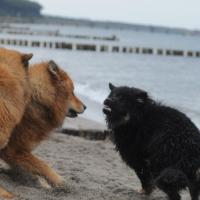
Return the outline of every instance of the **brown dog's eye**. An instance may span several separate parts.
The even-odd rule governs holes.
[[[27,68],[29,66],[29,62],[27,61],[23,61],[24,68],[25,66]]]
[[[24,66],[24,67],[28,68],[29,64],[29,60],[33,57],[33,54],[23,54],[22,57],[22,63]]]

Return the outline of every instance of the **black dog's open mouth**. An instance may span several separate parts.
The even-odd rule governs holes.
[[[67,117],[74,118],[78,116],[77,112],[73,110],[69,110],[68,114],[67,112]]]
[[[106,114],[107,115],[111,113],[111,111],[112,111],[110,107],[106,105],[105,104],[103,110],[104,114]]]

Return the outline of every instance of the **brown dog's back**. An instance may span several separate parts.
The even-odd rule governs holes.
[[[20,123],[21,120],[24,113],[25,107],[29,99],[29,85],[27,73],[28,71],[28,60],[32,58],[32,54],[22,54],[16,51],[0,48],[0,149],[2,149],[6,146],[9,141],[12,132],[15,126]],[[2,188],[0,188],[0,197],[14,197]]]

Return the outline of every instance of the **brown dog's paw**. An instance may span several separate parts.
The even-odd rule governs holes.
[[[41,187],[45,189],[51,189],[52,187],[45,179],[39,176],[37,176],[38,180],[38,182],[40,186]]]
[[[2,188],[0,188],[0,200],[1,198],[4,199],[14,199],[15,196],[12,194],[8,192]]]
[[[9,193],[5,194],[2,196],[4,199],[14,199],[15,197],[13,194]]]
[[[63,177],[55,173],[51,178],[51,180],[49,180],[49,183],[54,187],[61,187],[65,185],[65,181]]]

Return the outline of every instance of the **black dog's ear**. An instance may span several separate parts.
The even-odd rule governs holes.
[[[109,87],[111,91],[116,87],[111,83],[109,83]]]
[[[48,69],[51,74],[55,76],[57,76],[59,70],[57,65],[52,59],[50,62],[49,60],[49,65]]]
[[[144,104],[146,101],[148,97],[148,96],[147,92],[140,92],[137,96],[136,101],[141,104]]]

